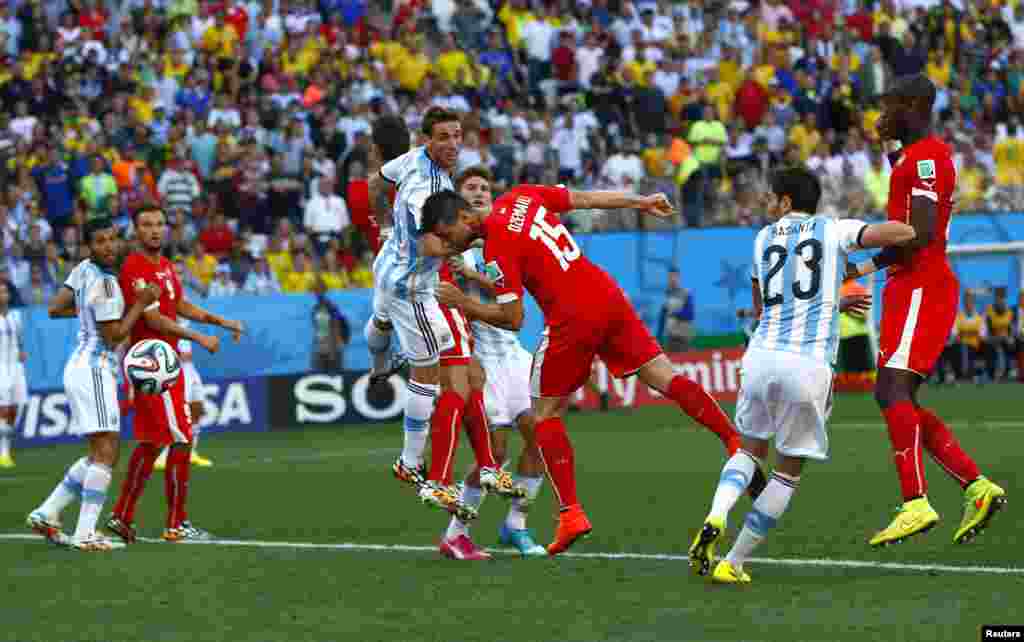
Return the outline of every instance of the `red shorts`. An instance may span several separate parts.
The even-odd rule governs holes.
[[[959,283],[951,272],[947,278],[937,279],[928,283],[913,282],[908,279],[895,279],[888,281],[883,291],[883,307],[879,348],[878,366],[912,371],[922,376],[928,376],[946,345],[956,318],[959,301]]]
[[[595,323],[589,327],[585,324],[562,324],[546,327],[542,341],[535,354],[531,376],[531,396],[555,398],[568,396],[584,385],[590,376],[595,356],[600,358],[614,377],[621,378],[635,373],[662,353],[662,349],[629,303],[624,299],[609,309],[610,313],[603,323]],[[616,307],[620,308],[618,314],[611,312]]]
[[[135,441],[151,443],[161,446],[177,443],[192,443],[192,424],[188,406],[185,401],[185,378],[182,374],[170,389],[158,395],[147,395],[134,391],[134,402],[135,414],[133,428]]]
[[[454,339],[454,346],[440,354],[441,366],[449,366],[468,365],[472,357],[473,343],[469,322],[459,309],[445,306],[440,306]]]

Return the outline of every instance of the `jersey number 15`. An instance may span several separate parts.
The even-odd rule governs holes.
[[[547,213],[545,207],[540,207],[537,211],[529,232],[530,238],[541,242],[548,248],[558,261],[562,271],[568,271],[570,263],[581,256],[580,250],[564,225],[551,226],[545,219]],[[566,247],[561,247],[557,241],[564,238],[567,243]]]

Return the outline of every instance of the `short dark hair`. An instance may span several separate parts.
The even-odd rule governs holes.
[[[922,109],[926,109],[930,112],[935,102],[937,91],[933,82],[923,72],[899,77],[895,79],[892,87],[883,95],[919,104]]]
[[[457,112],[440,106],[432,106],[426,112],[423,117],[421,125],[421,133],[429,137],[432,136],[433,128],[436,124],[447,122],[461,122],[461,118]]]
[[[90,218],[83,226],[83,239],[86,244],[91,244],[94,235],[102,231],[115,228],[114,222],[112,218],[108,216]]]
[[[820,182],[816,175],[803,166],[791,166],[775,171],[771,178],[771,189],[779,199],[788,196],[792,203],[793,210],[812,214],[816,212],[822,191]]]
[[[164,210],[156,201],[146,200],[142,204],[134,213],[132,218],[134,223],[137,223],[138,218],[141,214],[155,211],[164,214]]]
[[[383,162],[388,162],[408,151],[411,144],[411,135],[404,121],[397,116],[387,115],[376,119],[372,125],[371,138],[372,142],[379,149]]]
[[[455,184],[456,190],[461,190],[462,185],[471,178],[477,177],[486,180],[489,184],[493,182],[493,175],[487,167],[482,165],[474,165],[464,170],[457,178]]]
[[[434,232],[437,226],[442,223],[448,225],[454,224],[457,220],[459,211],[472,209],[472,205],[453,190],[443,190],[433,194],[427,198],[422,208],[422,214],[420,228],[420,233],[429,233]]]

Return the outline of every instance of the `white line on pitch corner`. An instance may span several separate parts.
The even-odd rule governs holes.
[[[1008,567],[971,565],[967,566],[880,562],[866,560],[775,558],[750,558],[751,563],[777,566],[862,569],[895,571],[1003,575],[1024,575],[1024,567]],[[437,553],[437,547],[394,544],[291,542],[275,541],[216,539],[218,540],[183,542],[178,544],[206,546],[297,549],[360,552],[408,553]],[[581,553],[564,553],[558,557],[570,559],[591,560],[622,560],[688,562],[687,555],[625,552],[617,553],[603,552]],[[39,535],[19,534],[0,534],[0,541],[40,540]],[[513,549],[488,549],[491,553],[516,554]],[[163,543],[159,538],[138,538],[145,543]]]

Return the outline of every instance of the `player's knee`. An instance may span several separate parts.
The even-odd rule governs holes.
[[[486,374],[481,365],[476,359],[470,361],[468,374],[469,376],[469,385],[474,390],[483,390],[486,384]]]
[[[201,402],[190,402],[190,411],[193,424],[198,424],[205,414],[205,405]]]

